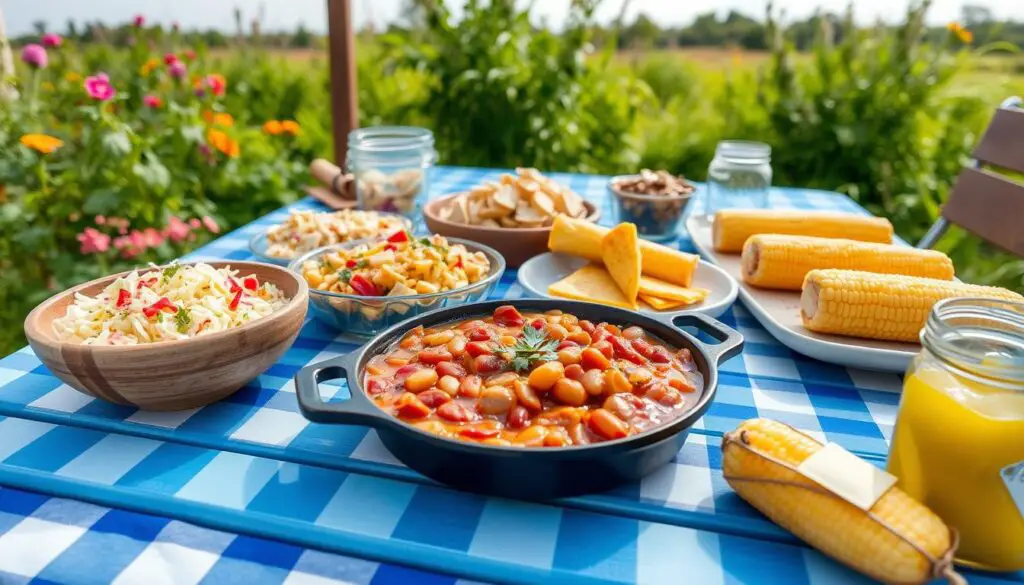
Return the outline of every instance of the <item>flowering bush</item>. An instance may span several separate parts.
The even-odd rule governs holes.
[[[181,46],[177,34],[164,35],[144,28],[144,17],[137,17],[133,48],[115,54],[103,45],[80,51],[69,41],[51,33],[22,49],[19,97],[0,108],[0,235],[0,298],[5,322],[0,325],[0,356],[21,344],[20,322],[29,309],[47,296],[76,283],[150,262],[163,263],[190,251],[226,227],[235,227],[296,198],[305,179],[304,158],[296,155],[299,126],[293,121],[273,121],[282,129],[274,134],[263,130],[266,121],[228,110],[231,87],[224,75],[210,69],[203,51]]]

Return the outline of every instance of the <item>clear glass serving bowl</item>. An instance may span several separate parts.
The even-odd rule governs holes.
[[[432,310],[476,302],[485,299],[500,279],[506,266],[503,256],[492,248],[476,242],[458,238],[447,238],[449,243],[463,245],[471,252],[484,252],[490,263],[490,270],[484,279],[457,289],[435,293],[413,295],[370,297],[330,292],[309,287],[309,310],[315,318],[349,335],[360,336],[373,336],[383,330],[407,319]],[[375,237],[327,246],[304,254],[291,262],[287,268],[301,275],[301,267],[306,261],[314,260],[331,251],[351,248],[360,244],[378,241]]]
[[[288,267],[296,257],[283,258],[266,255],[270,244],[267,235],[270,227],[258,233],[251,238],[249,242],[249,250],[255,257],[259,261]],[[379,213],[382,215],[393,216],[401,219],[404,224],[406,229],[412,232],[413,228],[413,223],[407,218],[398,214],[388,213]]]

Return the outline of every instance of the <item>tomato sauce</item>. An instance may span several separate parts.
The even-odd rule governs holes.
[[[654,338],[638,326],[619,327],[608,323],[595,324],[559,310],[523,314],[509,305],[498,307],[491,316],[412,330],[387,351],[370,359],[363,374],[363,389],[379,408],[420,429],[443,436],[501,446],[554,447],[591,444],[625,437],[667,424],[690,411],[701,396],[704,382],[688,349],[675,350]]]

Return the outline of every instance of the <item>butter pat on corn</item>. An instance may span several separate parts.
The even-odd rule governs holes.
[[[825,554],[870,577],[886,583],[922,584],[939,577],[945,577],[951,583],[967,583],[951,568],[956,538],[939,517],[897,487],[890,488],[866,511],[848,502],[799,472],[797,468],[809,457],[823,448],[822,444],[784,424],[766,419],[751,419],[725,435],[722,446],[723,454],[722,466],[725,479],[738,495],[773,521]]]

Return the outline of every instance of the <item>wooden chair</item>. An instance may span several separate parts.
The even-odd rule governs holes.
[[[918,248],[931,248],[952,224],[956,224],[994,245],[1024,258],[1024,185],[981,167],[986,164],[1017,172],[1024,173],[1024,109],[1020,109],[1024,102],[1020,98],[1012,97],[1004,101],[1000,106],[973,153],[975,160],[973,167],[965,168],[958,177],[948,200],[941,210],[941,215],[918,244]]]

